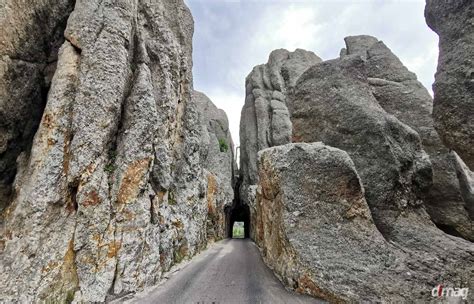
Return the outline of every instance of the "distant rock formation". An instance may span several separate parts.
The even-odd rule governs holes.
[[[251,218],[255,218],[255,192],[257,181],[257,152],[268,147],[284,144],[291,142],[292,130],[292,125],[286,105],[287,90],[293,85],[301,74],[310,66],[321,61],[314,53],[299,49],[293,52],[281,49],[272,52],[267,64],[256,66],[246,80],[246,101],[241,113],[240,136],[241,153],[240,164],[240,177],[242,181],[240,189],[240,197],[242,201],[250,206]]]
[[[100,302],[141,290],[158,282],[171,266],[193,255],[206,246],[208,239],[207,227],[210,220],[212,239],[223,238],[220,219],[224,217],[223,205],[232,203],[233,158],[232,144],[225,116],[197,92],[198,100],[192,100],[192,45],[193,21],[190,12],[181,0],[153,1],[123,1],[113,4],[102,1],[65,1],[8,1],[1,9],[1,44],[0,166],[0,292],[2,301],[37,302]],[[221,150],[218,140],[222,137],[229,148]]]
[[[320,148],[289,145],[272,149],[257,149],[261,153],[257,170],[260,178],[248,179],[249,184],[241,188],[241,196],[247,195],[250,204],[255,206],[255,239],[261,247],[265,259],[289,287],[334,301],[404,301],[403,290],[407,292],[415,286],[423,292],[414,298],[429,300],[436,280],[473,287],[468,278],[473,268],[474,244],[449,235],[438,229],[469,239],[473,239],[473,224],[470,214],[471,173],[456,156],[444,147],[434,129],[431,117],[431,98],[426,90],[383,43],[370,36],[346,37],[346,46],[338,59],[321,62],[300,61],[297,67],[300,76],[286,87],[281,109],[288,112],[292,129],[291,142],[323,142],[326,146],[325,151],[333,151],[331,147],[343,150],[353,163],[353,172],[347,175],[357,176],[369,216],[363,231],[368,231],[367,239],[354,237],[359,227],[350,220],[335,220],[330,210],[318,205],[323,201],[333,204],[347,204],[346,213],[352,203],[347,184],[340,185],[341,176],[335,176],[333,186],[325,179],[332,171],[327,166],[339,173],[341,161],[335,155],[331,164],[322,163],[314,168],[314,175],[310,174],[313,162],[318,163]],[[241,120],[241,150],[251,151],[257,147],[278,146],[259,134],[271,134],[270,124],[258,123],[268,121],[266,111],[257,111],[259,102],[248,93]],[[318,246],[317,238],[325,239],[325,234],[335,234],[331,229],[340,232],[339,238],[357,239],[361,244],[369,243],[371,239],[380,240],[380,251],[367,245],[364,250],[355,245],[346,247],[334,237],[334,244],[327,241]],[[241,154],[241,167],[252,167],[250,154]],[[311,227],[310,222],[328,216],[324,226]],[[348,252],[346,264],[343,257],[327,260],[327,256],[340,256],[335,252]],[[344,273],[359,268],[352,278],[342,278]],[[299,214],[310,213],[310,218],[291,216],[290,210]],[[373,259],[377,254],[387,261],[398,261],[385,264]],[[259,75],[254,69],[247,79],[247,93],[249,88],[248,81]],[[329,269],[336,264],[341,274],[340,278]],[[302,219],[299,231],[290,227]],[[271,53],[266,69],[275,61]],[[398,293],[391,289],[390,284],[399,286]],[[248,123],[253,114],[257,125]],[[379,277],[373,273],[376,269],[384,274]],[[414,286],[403,285],[409,280]],[[314,186],[302,189],[307,183]],[[272,215],[270,210],[281,210]],[[248,171],[242,171],[244,180]],[[430,268],[423,264],[429,260]],[[249,149],[245,143],[253,143]],[[280,68],[280,75],[286,74]]]
[[[217,108],[206,95],[200,92],[194,91],[193,100],[197,105],[203,130],[201,131],[202,136],[200,141],[202,145],[201,152],[201,160],[207,179],[207,202],[208,206],[207,235],[209,239],[215,241],[227,237],[226,232],[226,228],[225,208],[231,206],[234,199],[235,171],[237,170],[234,158],[234,144],[230,133],[228,119],[226,113],[222,110]]]
[[[438,67],[433,87],[434,95],[434,103],[433,116],[436,129],[447,146],[457,152],[470,169],[474,171],[474,61],[473,57],[474,51],[474,2],[469,0],[456,0],[446,1],[426,0],[425,15],[428,26],[439,35],[439,52]]]

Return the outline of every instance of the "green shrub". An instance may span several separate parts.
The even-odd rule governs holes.
[[[226,141],[224,140],[226,139],[219,139],[219,144],[220,152],[227,152],[229,148],[229,147]]]

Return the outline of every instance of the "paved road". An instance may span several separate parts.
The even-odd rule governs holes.
[[[249,303],[324,303],[312,298],[287,291],[261,259],[259,251],[253,242],[247,239],[226,239],[215,244],[195,258],[182,269],[174,274],[166,282],[145,294],[138,295],[127,303],[164,303],[168,304],[175,303],[179,304],[190,303],[200,304]]]

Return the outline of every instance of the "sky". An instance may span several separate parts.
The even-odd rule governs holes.
[[[418,78],[430,92],[436,69],[438,53],[438,36],[426,26],[423,13],[425,0],[235,0],[185,0],[193,15],[195,25],[193,41],[193,65],[194,88],[206,94],[214,104],[225,111],[229,119],[229,125],[234,143],[239,146],[239,126],[241,109],[245,100],[245,79],[254,66],[267,62],[270,52],[281,47],[293,52],[297,47],[312,51],[324,60],[336,58],[344,44],[344,37],[352,35],[369,34],[383,41]]]

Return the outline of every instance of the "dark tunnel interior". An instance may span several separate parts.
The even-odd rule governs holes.
[[[232,239],[232,230],[235,222],[244,222],[244,237],[249,239],[250,235],[250,214],[249,207],[240,203],[238,203],[233,206],[226,209],[226,215],[227,237]]]
[[[232,238],[233,228],[235,222],[244,222],[244,237],[249,239],[251,230],[250,223],[250,212],[249,207],[241,202],[239,195],[239,182],[237,182],[234,199],[232,206],[225,207],[226,221],[226,233],[228,238]]]

